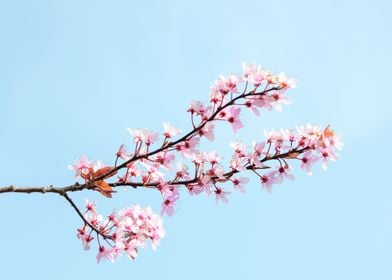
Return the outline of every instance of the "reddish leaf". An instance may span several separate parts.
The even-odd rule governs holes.
[[[115,192],[104,180],[100,180],[95,182],[94,181],[95,190],[99,192],[103,195],[109,198],[113,197],[112,196],[112,193]]]
[[[329,126],[327,126],[324,131],[323,133],[325,137],[329,138],[334,136],[334,131],[329,128]]]

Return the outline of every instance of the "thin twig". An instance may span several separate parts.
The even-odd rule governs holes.
[[[61,193],[59,194],[64,197],[70,204],[75,211],[76,211],[78,215],[84,222],[87,225],[94,231],[106,239],[111,239],[112,237],[108,235],[103,234],[100,230],[95,227],[88,221],[87,220],[76,205],[66,192]]]

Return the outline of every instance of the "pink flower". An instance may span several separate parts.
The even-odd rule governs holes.
[[[214,86],[211,87],[210,98],[210,102],[214,104],[218,104],[222,102],[224,98],[224,94],[223,94]]]
[[[180,143],[176,146],[176,150],[180,152],[183,157],[187,157],[189,158],[193,156],[191,155],[197,151],[196,148],[200,138],[196,137],[193,137],[189,139]]]
[[[198,151],[192,154],[192,161],[196,166],[205,165],[203,164],[207,161],[206,158],[206,154],[204,153],[198,152]]]
[[[294,88],[296,87],[296,83],[294,79],[290,79],[286,77],[284,73],[279,73],[277,77],[277,81],[283,89],[284,88]]]
[[[341,150],[343,146],[343,144],[339,135],[335,134],[334,131],[329,128],[329,126],[323,130],[320,138],[318,142],[320,143],[316,143],[319,147],[320,148],[330,148],[332,151],[334,147],[335,148],[339,150]]]
[[[278,134],[280,134],[274,130],[268,131],[265,129],[264,130],[264,135],[267,140],[267,143],[274,143],[279,136]]]
[[[312,146],[316,144],[316,143],[320,138],[322,134],[322,130],[321,127],[315,126],[313,126],[309,124],[305,125],[307,126],[302,126],[297,128],[298,136],[298,141],[300,146]]]
[[[295,178],[289,171],[291,168],[287,165],[285,166],[280,166],[279,165],[278,170],[271,172],[275,174],[277,181],[278,184],[280,184],[285,178],[291,180],[293,180]]]
[[[260,180],[262,184],[262,188],[268,192],[271,193],[272,189],[272,185],[279,183],[275,176],[275,174],[274,172],[270,172],[266,174],[265,174],[260,177]]]
[[[276,111],[281,112],[282,110],[282,104],[289,105],[292,103],[290,99],[281,91],[274,91],[271,95],[269,95],[271,104]]]
[[[190,179],[190,177],[188,171],[188,167],[181,162],[178,162],[177,164],[177,168],[176,177],[180,179],[186,179],[186,180]]]
[[[200,182],[196,182],[198,183],[187,184],[186,186],[189,194],[192,195],[197,195],[203,192],[203,189]]]
[[[122,158],[120,159],[126,160],[130,159],[131,155],[127,152],[126,147],[123,143],[119,148],[116,154],[117,158]]]
[[[162,181],[158,183],[157,188],[161,193],[162,195],[162,197],[169,197],[173,192],[174,188],[167,183],[162,180]]]
[[[242,187],[249,182],[249,179],[245,177],[241,177],[239,178],[235,178],[231,180],[233,184],[233,187],[235,191],[240,191],[241,193],[245,193],[245,189]]]
[[[230,147],[234,149],[236,154],[237,153],[240,156],[245,156],[246,151],[246,147],[242,141],[240,140],[236,140],[238,141],[232,142],[230,143]]]
[[[333,137],[330,138],[330,144],[336,148],[336,149],[340,150],[342,149],[344,145],[340,136],[341,135],[334,134]]]
[[[87,157],[87,156],[84,155],[80,157],[79,160],[72,165],[68,165],[68,168],[75,171],[76,172],[75,177],[78,177],[82,175],[83,174],[88,174],[89,172],[89,168],[92,167],[91,163]]]
[[[314,163],[317,162],[318,158],[317,156],[313,155],[311,150],[308,150],[308,151],[304,153],[301,159],[301,168],[305,170],[305,171],[308,175],[312,175],[312,173],[311,168]]]
[[[87,234],[86,230],[86,226],[82,227],[84,228],[78,229],[77,230],[77,238],[81,240],[83,245],[83,249],[85,250],[89,250],[90,248],[91,241],[95,238],[90,235],[92,234]]]
[[[258,156],[259,157],[263,155],[263,151],[265,147],[265,142],[257,143],[258,142],[253,142],[252,145],[254,152],[254,154]]]
[[[89,211],[84,214],[85,219],[92,225],[97,228],[99,228],[101,226],[103,219],[102,215],[99,215],[95,212],[93,212]]]
[[[134,143],[137,143],[143,141],[143,130],[139,128],[135,129],[127,128],[128,132],[134,137]]]
[[[235,93],[239,90],[237,90],[237,86],[240,82],[241,81],[240,77],[239,77],[235,75],[230,75],[227,77],[221,76],[219,80],[216,80],[213,87],[213,91],[214,91],[218,92],[222,94],[222,96],[226,95],[228,93]]]
[[[216,164],[210,169],[206,170],[206,174],[211,177],[216,177],[220,179],[225,179],[226,177],[224,175],[224,171],[223,167],[217,164]]]
[[[144,141],[147,146],[149,146],[155,142],[159,137],[159,133],[157,132],[154,133],[150,131],[147,129],[146,129],[142,132],[144,133],[143,137],[144,136],[142,140]]]
[[[274,108],[273,107],[271,103],[271,97],[267,95],[263,94],[264,95],[252,96],[247,97],[244,105],[251,109],[256,115],[259,115],[257,108],[263,108],[269,111],[270,111]]]
[[[174,194],[164,198],[162,205],[161,215],[167,214],[168,216],[172,216],[174,212],[174,206],[175,202],[179,199],[179,196],[175,194]]]
[[[283,136],[282,138],[291,142],[292,142],[296,141],[297,137],[297,135],[296,135],[294,130],[292,129],[281,129],[281,132]]]
[[[242,62],[242,66],[244,74],[244,80],[249,81],[254,74],[257,70],[258,68],[255,64],[255,63],[248,64],[244,62],[243,64]]]
[[[228,200],[227,195],[231,194],[229,193],[231,192],[225,191],[219,187],[215,187],[215,192],[214,190],[215,196],[215,201],[218,205],[219,201],[220,201],[224,203],[228,203]]]
[[[234,132],[238,132],[236,131],[244,126],[243,125],[239,117],[239,116],[241,109],[240,107],[229,107],[228,109],[220,112],[219,117],[228,121],[232,126]]]
[[[189,194],[193,195],[197,195],[203,192],[204,192],[208,195],[210,195],[211,191],[212,183],[211,179],[209,175],[201,175],[196,183],[190,184],[187,185],[187,187]]]
[[[138,251],[136,246],[132,244],[130,244],[131,242],[130,243],[126,245],[123,249],[123,252],[127,255],[129,259],[134,260],[138,255]]]
[[[86,212],[91,212],[96,213],[96,204],[92,202],[87,199],[85,199],[86,207]]]
[[[318,151],[321,155],[322,161],[322,167],[325,171],[327,169],[329,160],[335,161],[340,157],[331,149],[333,148],[320,148],[322,149],[318,149]]]
[[[230,162],[230,168],[233,170],[239,171],[243,171],[247,169],[246,168],[245,166],[248,162],[248,160],[246,157],[242,156],[237,153],[235,153],[232,158]]]
[[[259,156],[255,153],[250,153],[252,154],[248,154],[247,157],[246,157],[250,165],[253,166],[257,168],[262,168],[266,166],[260,161],[260,156]]]
[[[111,260],[109,261],[114,262],[115,256],[113,253],[113,251],[109,249],[107,249],[103,246],[100,246],[99,249],[99,251],[96,257],[98,263],[100,263],[101,260]]]
[[[244,105],[252,111],[255,115],[259,116],[260,114],[258,107],[263,107],[263,105],[264,105],[260,99],[256,98],[253,98],[250,97],[246,98]]]
[[[268,84],[277,84],[278,82],[278,77],[272,73],[271,72],[267,72],[265,77],[265,81],[266,80]]]
[[[258,66],[255,64],[254,63],[250,64],[243,63],[242,66],[244,73],[244,80],[248,81],[248,82],[252,83],[256,86],[260,86],[261,83],[266,79],[267,73],[260,65]]]
[[[181,133],[181,130],[173,126],[169,123],[163,123],[164,129],[164,136],[168,138],[174,137],[180,133]]]
[[[163,180],[164,175],[160,170],[160,165],[161,164],[157,163],[150,164],[146,162],[141,162],[141,163],[145,168],[146,169],[143,175],[142,176],[142,182],[145,184],[152,182],[159,182],[162,180]]]
[[[151,132],[148,128],[143,129],[137,128],[139,129],[133,129],[127,128],[127,129],[129,132],[134,138],[134,143],[143,142],[148,146],[149,146],[155,142],[158,139],[159,135],[156,131],[156,133]]]
[[[154,250],[164,236],[165,233],[162,224],[162,220],[160,216],[152,213],[151,208],[143,208],[137,205],[136,205],[119,210],[112,214],[112,219],[108,219],[108,221],[117,221],[115,222],[108,222],[104,230],[113,232],[111,235],[114,243],[112,248],[110,249],[100,246],[97,257],[98,263],[102,259],[107,259],[112,261],[123,253],[131,259],[137,258],[138,252],[138,247],[145,247],[147,240],[152,240],[152,246]]]
[[[199,182],[198,182],[201,189],[203,191],[208,195],[212,194],[211,193],[211,187],[213,186],[211,178],[209,175],[205,174],[206,175],[202,175],[202,176],[199,180]]]
[[[221,160],[221,158],[216,151],[211,151],[211,152],[206,154],[206,158],[212,166],[213,165],[218,164]]]
[[[203,116],[208,110],[208,109],[202,102],[198,101],[193,101],[190,106],[188,110],[191,114],[194,114]]]
[[[141,172],[138,166],[135,162],[132,162],[127,165],[127,170],[123,176],[119,176],[119,182],[123,183],[131,181],[130,179],[133,177],[136,177],[140,175],[141,173]]]
[[[207,122],[202,128],[198,130],[198,133],[200,137],[204,136],[210,141],[214,141],[215,137],[214,132],[214,124],[209,122]]]
[[[165,151],[158,153],[156,156],[155,161],[160,164],[167,169],[170,170],[172,169],[172,162],[174,161],[175,157],[175,155],[166,151]]]

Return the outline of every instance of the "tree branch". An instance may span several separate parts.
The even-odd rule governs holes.
[[[12,185],[5,187],[0,187],[0,193],[11,193],[9,192],[22,193],[28,194],[35,193],[39,193],[43,194],[48,193],[56,193],[62,195],[63,195],[63,193],[69,192],[80,191],[86,189],[93,189],[87,185],[83,184],[83,185],[76,182],[75,184],[66,186],[64,187],[56,187],[53,185],[44,186],[36,187],[18,187],[14,185]]]
[[[72,207],[77,213],[79,217],[83,220],[85,224],[98,234],[102,236],[103,238],[108,239],[112,239],[112,237],[108,235],[103,234],[100,230],[95,227],[89,222],[87,220],[73,201],[68,195],[66,192],[64,192],[60,194],[62,196],[69,202]]]
[[[279,87],[271,87],[273,88],[265,89],[260,92],[255,92],[255,90],[250,91],[246,93],[243,93],[232,99],[223,106],[219,106],[213,114],[206,120],[202,121],[199,125],[195,127],[189,132],[175,141],[169,142],[165,145],[153,151],[140,155],[135,155],[128,160],[117,166],[108,172],[98,177],[93,179],[92,182],[101,180],[105,178],[109,177],[121,169],[125,168],[129,164],[133,162],[137,161],[141,159],[145,159],[153,155],[168,149],[186,140],[193,135],[203,128],[206,124],[214,120],[215,117],[222,111],[228,107],[234,105],[237,100],[251,96],[261,96],[271,91],[278,90],[282,89]]]
[[[77,183],[63,187],[55,187],[52,185],[40,187],[17,187],[12,185],[5,187],[0,187],[0,193],[11,193],[11,192],[28,194],[35,193],[39,193],[43,194],[48,193],[56,193],[64,197],[68,200],[65,194],[69,192],[81,191],[87,189],[94,189],[94,186],[87,184],[81,184]],[[301,154],[312,148],[310,147],[305,147],[301,149],[294,149],[285,153],[278,154],[271,156],[265,157],[259,161],[263,163],[268,161],[289,158],[291,154],[296,153]],[[156,188],[159,184],[155,182],[150,183],[134,182],[118,182],[109,184],[111,187],[128,186],[135,188],[141,187],[150,188]],[[193,178],[195,179],[180,181],[172,182],[168,181],[167,183],[171,185],[185,185],[189,184],[196,183],[198,178]],[[240,171],[237,170],[230,170],[222,175],[228,179]],[[253,165],[249,165],[245,168],[249,170],[253,169]],[[217,177],[212,177],[211,180],[217,180]]]

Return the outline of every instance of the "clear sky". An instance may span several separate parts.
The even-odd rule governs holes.
[[[224,156],[230,156],[229,141],[262,139],[263,128],[288,128],[308,123],[330,125],[343,136],[345,147],[338,162],[332,164],[326,173],[318,167],[310,178],[297,168],[295,181],[277,186],[271,195],[262,191],[258,180],[252,177],[245,194],[232,194],[229,205],[215,205],[212,197],[183,195],[173,218],[165,218],[166,237],[156,252],[143,249],[135,262],[124,259],[115,263],[96,264],[96,250],[85,252],[76,236],[76,228],[81,225],[79,218],[61,197],[53,195],[0,194],[0,279],[7,279],[260,279],[392,279],[392,193],[389,173],[391,156],[392,117],[391,108],[392,25],[390,1],[287,1],[20,1],[0,1],[0,186],[11,184],[22,186],[54,184],[60,186],[74,182],[73,173],[65,168],[82,154],[110,163],[118,145],[132,141],[124,127],[147,127],[158,130],[164,121],[169,121],[185,130],[190,127],[186,109],[192,99],[207,101],[210,83],[221,74],[241,72],[242,61],[259,63],[276,72],[282,71],[298,79],[299,87],[291,92],[294,104],[280,113],[263,113],[260,119],[245,114],[246,128],[236,135],[224,126],[213,145],[203,143],[202,147],[214,147]],[[160,211],[160,199],[156,192],[145,190],[119,191],[114,199],[108,200],[94,193],[71,194],[77,204],[82,205],[85,198],[94,199],[102,212],[132,204],[151,205],[156,212]]]

